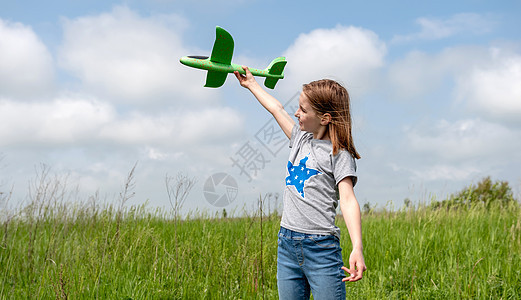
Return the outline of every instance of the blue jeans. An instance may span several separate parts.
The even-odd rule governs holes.
[[[345,299],[346,295],[345,284],[342,280],[345,276],[342,269],[343,263],[340,244],[338,238],[332,235],[317,235],[301,233],[289,230],[281,227],[278,240],[277,276],[279,297],[281,300],[294,299],[310,299],[310,291],[315,299],[319,300],[326,299]]]

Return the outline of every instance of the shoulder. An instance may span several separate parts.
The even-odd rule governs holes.
[[[292,129],[291,133],[290,142],[290,148],[300,141],[305,139],[309,139],[312,138],[312,134],[308,132],[304,131],[301,130],[299,125],[297,124],[295,124]]]
[[[356,161],[352,154],[347,151],[348,150],[342,149],[338,151],[339,152],[335,155],[333,155],[332,150],[330,155],[331,155],[333,162],[348,162],[348,163],[356,165]]]
[[[331,155],[334,176],[337,184],[346,177],[351,177],[353,182],[353,187],[357,181],[357,174],[356,176],[357,167],[355,158],[347,151],[345,149],[341,149],[336,155]]]

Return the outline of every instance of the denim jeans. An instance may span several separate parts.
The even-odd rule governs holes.
[[[346,295],[345,284],[342,280],[345,276],[342,269],[343,263],[340,244],[338,238],[332,235],[317,235],[301,233],[289,230],[282,227],[280,228],[278,240],[277,277],[279,297],[281,300],[294,299],[309,299],[312,292],[313,298],[318,300],[327,299],[345,299]]]

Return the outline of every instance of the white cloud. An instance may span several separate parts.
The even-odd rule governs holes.
[[[503,123],[521,123],[521,55],[506,48],[494,47],[461,47],[448,48],[437,54],[429,54],[417,51],[410,52],[404,59],[397,61],[390,65],[387,74],[388,87],[394,99],[424,101],[435,95],[444,95],[443,98],[434,100],[440,102],[463,103],[467,112],[477,115],[481,118]]]
[[[487,55],[487,49],[481,47],[459,46],[460,47],[447,48],[440,52],[435,54],[430,54],[419,51],[411,51],[402,59],[395,61],[389,66],[387,74],[387,83],[395,98],[402,100],[419,99],[437,90],[439,90],[444,81],[448,80],[454,82],[457,77],[465,74],[476,65],[485,62]]]
[[[496,25],[495,17],[488,15],[484,15],[473,13],[460,13],[445,19],[435,18],[429,18],[423,17],[416,19],[416,22],[421,28],[420,32],[407,35],[398,35],[393,38],[393,42],[403,42],[420,39],[427,40],[433,40],[446,38],[457,35],[464,34],[468,34],[477,35],[490,32],[493,30]]]
[[[457,86],[457,94],[459,99],[465,102],[469,110],[478,112],[484,117],[489,119],[521,123],[521,55],[509,53],[498,48],[491,48],[488,57],[484,58],[486,63],[470,69],[466,75],[458,77]]]
[[[348,89],[363,92],[368,90],[375,85],[376,71],[384,65],[384,58],[386,54],[386,46],[374,32],[362,28],[338,26],[332,29],[317,29],[307,34],[301,34],[286,51],[285,55],[289,61],[285,73],[288,80],[293,89],[298,88],[303,84],[311,81],[327,77],[338,80],[344,84]]]
[[[136,111],[123,115],[119,114],[112,105],[93,99],[88,99],[80,97],[63,97],[48,102],[28,103],[4,100],[0,101],[0,144],[4,146],[24,145],[43,146],[73,146],[99,144],[146,146],[147,145],[161,147],[181,146],[189,148],[198,145],[224,142],[231,137],[241,133],[243,120],[239,113],[230,108],[216,107],[209,108],[198,111],[189,111],[182,113],[170,110],[155,114],[144,114]]]
[[[439,86],[446,72],[447,65],[439,62],[444,60],[437,57],[433,57],[425,53],[418,51],[412,51],[403,59],[395,62],[389,66],[387,80],[394,94],[396,99],[413,99],[433,90]]]
[[[423,170],[414,170],[413,173],[416,178],[427,181],[444,180],[463,181],[467,181],[474,176],[475,176],[483,172],[474,166],[448,165],[442,164],[426,168]]]
[[[436,164],[430,165],[427,164],[405,167],[392,164],[389,166],[396,172],[404,172],[409,175],[410,180],[421,182],[442,181],[467,181],[471,178],[483,172],[474,166],[458,165],[451,165],[443,163]]]
[[[30,27],[19,23],[13,23],[4,21],[0,18],[0,96],[18,97],[32,97],[48,91],[52,88],[54,78],[53,59],[46,47]]]
[[[221,139],[235,135],[241,132],[241,131],[244,126],[242,117],[238,112],[233,109],[225,107],[220,108],[211,108],[187,114],[181,116],[180,121],[183,126],[183,130],[178,133],[181,139],[187,141],[204,141],[207,143],[220,143]]]
[[[507,44],[499,46],[453,46],[433,54],[419,51],[411,51],[402,59],[396,61],[388,67],[386,88],[394,99],[415,99],[415,103],[406,103],[407,107],[402,110],[411,113],[423,121],[411,123],[410,119],[400,122],[404,124],[409,123],[403,132],[405,137],[399,151],[391,161],[394,175],[399,174],[412,182],[450,192],[482,177],[491,176],[507,180],[518,179],[518,172],[513,172],[521,160],[521,130],[514,123],[519,123],[521,119],[520,108],[521,56]]]
[[[453,121],[442,120],[431,123],[424,122],[403,129],[404,137],[402,142],[396,141],[398,153],[390,149],[385,155],[386,164],[392,171],[392,175],[385,174],[385,168],[381,169],[385,177],[391,176],[405,177],[412,183],[419,183],[428,185],[446,183],[445,187],[440,186],[436,188],[451,189],[457,186],[462,186],[470,181],[487,176],[510,176],[508,168],[521,162],[521,153],[517,150],[521,148],[521,131],[499,124],[477,119],[464,119]]]
[[[20,185],[33,171],[33,166],[40,162],[48,164],[60,172],[71,172],[88,192],[102,191],[119,191],[133,162],[139,161],[137,174],[141,190],[147,191],[141,200],[160,197],[164,183],[161,178],[165,173],[181,170],[202,176],[211,169],[230,165],[231,144],[244,134],[244,119],[238,111],[218,104],[220,90],[203,88],[206,73],[179,64],[180,56],[202,52],[184,45],[181,36],[184,20],[176,15],[154,15],[146,18],[125,7],[116,7],[111,12],[63,21],[64,37],[58,52],[57,60],[63,69],[79,79],[80,88],[72,93],[61,87],[61,96],[40,95],[36,101],[25,102],[15,99],[13,85],[28,91],[38,85],[27,80],[18,82],[0,71],[0,146],[10,167],[6,174],[11,174],[19,193],[24,193]],[[17,53],[38,70],[38,63],[23,53],[48,53],[35,34],[26,26],[1,23],[0,37],[7,36],[13,40],[33,41]],[[24,60],[11,55],[10,60],[18,59],[14,67],[30,71]],[[53,70],[53,62],[49,54],[46,67],[42,70]],[[48,80],[53,78],[40,72],[35,78]],[[9,66],[9,61],[3,60],[0,56],[0,67]],[[0,48],[0,53],[7,51],[16,52],[15,48]],[[5,28],[9,29],[11,35],[4,35]],[[8,82],[10,90],[2,88]]]
[[[213,107],[198,111],[190,111],[179,113],[180,112],[169,111],[156,115],[147,115],[136,112],[127,117],[124,117],[102,128],[100,134],[101,138],[124,144],[147,144],[165,146],[183,146],[188,148],[194,145],[207,145],[214,141],[225,140],[234,135],[240,133],[243,121],[241,116],[234,110],[229,108]]]
[[[186,22],[183,18],[175,15],[156,15],[148,18],[142,17],[126,7],[115,7],[112,12],[63,21],[64,40],[59,52],[60,65],[81,79],[87,89],[116,98],[125,103],[152,105],[162,100],[178,101],[189,96],[193,99],[208,99],[208,94],[201,88],[204,84],[204,74],[187,68],[179,63],[179,58],[192,52],[183,45],[181,34]]]
[[[467,161],[472,161],[477,160],[488,161],[486,165],[492,161],[507,161],[517,156],[518,149],[521,149],[521,132],[516,131],[498,124],[492,123],[478,119],[468,119],[452,122],[442,120],[434,124],[424,125],[406,129],[407,145],[413,153],[424,156],[426,160],[430,160],[460,163]]]
[[[26,103],[4,100],[0,102],[0,143],[3,145],[15,145],[19,144],[34,145],[72,144],[80,141],[84,141],[95,136],[98,128],[109,121],[113,120],[115,113],[112,107],[94,100],[82,99],[59,98],[49,102]]]

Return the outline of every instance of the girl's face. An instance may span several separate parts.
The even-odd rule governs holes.
[[[311,132],[315,136],[319,133],[320,129],[323,125],[321,123],[321,118],[317,114],[315,110],[313,110],[306,95],[302,92],[299,98],[299,107],[294,116],[298,119],[300,128],[303,131]]]

